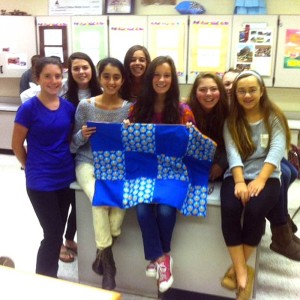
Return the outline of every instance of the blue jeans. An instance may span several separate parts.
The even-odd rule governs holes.
[[[176,208],[167,205],[143,204],[138,204],[136,207],[136,211],[139,224],[141,229],[143,241],[145,257],[146,260],[155,260],[160,257],[165,253],[170,252],[171,248],[171,243],[172,235],[176,220]]]
[[[288,189],[290,185],[294,182],[297,177],[298,173],[294,166],[285,158],[283,158],[281,162],[281,173],[282,171],[281,178],[280,199],[276,205],[270,212],[267,216],[267,218],[270,222],[272,227],[273,226],[279,226],[284,224],[287,222],[288,210]]]

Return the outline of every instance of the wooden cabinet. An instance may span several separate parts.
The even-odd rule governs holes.
[[[1,30],[0,35],[0,77],[19,77],[31,66],[30,59],[32,55],[36,54],[36,42],[35,21],[35,17],[31,16],[0,16],[0,26]]]

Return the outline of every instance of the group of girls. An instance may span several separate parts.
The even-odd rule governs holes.
[[[167,56],[159,56],[151,61],[147,49],[141,46],[133,46],[128,50],[123,64],[115,58],[105,58],[97,64],[97,75],[91,60],[83,53],[74,53],[69,57],[68,101],[58,96],[62,81],[62,67],[52,58],[42,58],[35,69],[37,81],[41,87],[41,92],[23,104],[17,113],[13,137],[13,150],[25,169],[28,194],[44,232],[44,238],[39,249],[36,272],[41,274],[57,277],[58,259],[69,206],[73,195],[68,185],[76,179],[92,202],[95,182],[92,154],[89,139],[96,129],[86,125],[87,120],[103,122],[121,122],[128,118],[130,123],[183,124],[192,123],[204,134],[216,141],[218,145],[210,173],[211,182],[222,178],[221,199],[222,231],[232,262],[221,283],[226,288],[237,290],[237,299],[250,299],[255,271],[246,263],[259,243],[264,231],[266,217],[271,220],[272,238],[271,249],[295,260],[300,260],[300,247],[298,239],[292,232],[292,222],[288,221],[287,206],[287,188],[280,187],[280,166],[284,153],[290,142],[289,130],[284,114],[269,100],[262,76],[253,71],[238,72],[228,95],[221,79],[213,73],[201,73],[193,84],[187,104],[181,103],[176,69],[173,60]],[[176,220],[176,208],[167,205],[155,204],[138,204],[135,209],[142,234],[145,258],[149,261],[145,271],[147,276],[157,278],[159,292],[164,292],[171,287],[173,280],[171,249],[171,239]],[[120,233],[125,211],[115,207],[92,206],[93,220],[97,250],[92,269],[102,277],[102,288],[115,289],[116,268],[113,256],[112,246]],[[28,145],[27,150],[23,145],[25,138]],[[74,168],[72,153],[76,154]]]

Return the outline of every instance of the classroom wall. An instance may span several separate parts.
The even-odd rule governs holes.
[[[269,88],[268,91],[273,100],[285,111],[295,111],[300,112],[300,82],[299,84],[299,89],[285,88]],[[8,11],[12,11],[16,9],[23,11],[35,16],[39,16],[48,15],[48,0],[30,0],[26,1],[22,0],[1,0],[0,9],[4,9]],[[292,14],[290,15],[300,14],[300,0],[285,0],[284,2],[281,0],[266,0],[268,14]],[[233,14],[235,0],[201,0],[199,1],[206,9],[206,13],[214,15],[219,14]],[[135,0],[136,4],[135,14],[144,15],[176,15],[178,14],[173,5],[154,5],[146,6],[141,4],[141,0]],[[19,87],[19,79],[15,78],[4,78],[0,80],[0,96],[18,97]],[[182,97],[187,97],[191,86],[189,85],[182,85],[180,86]]]

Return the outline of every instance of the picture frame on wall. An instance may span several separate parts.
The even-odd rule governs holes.
[[[135,0],[105,0],[105,14],[112,15],[123,15],[134,14],[134,8]]]

